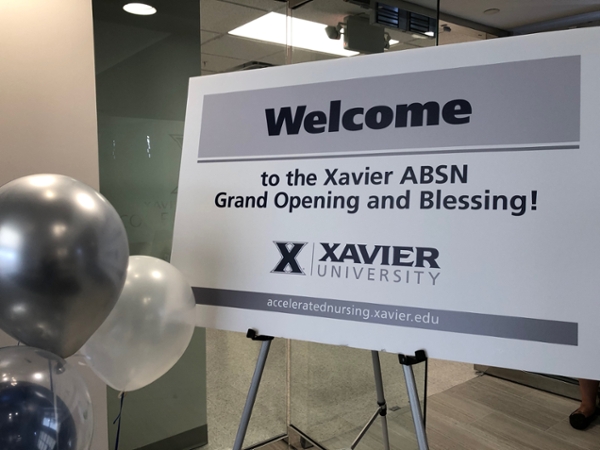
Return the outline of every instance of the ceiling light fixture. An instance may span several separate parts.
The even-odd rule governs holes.
[[[137,15],[152,15],[157,12],[156,8],[146,4],[140,3],[130,3],[123,6],[123,8],[126,12]]]
[[[288,44],[294,47],[309,50],[343,56],[357,56],[358,52],[350,51],[343,48],[343,42],[339,40],[333,40],[328,37],[325,31],[327,25],[296,18],[289,18],[283,14],[272,12],[239,27],[229,32],[231,35],[284,45]]]
[[[484,11],[483,10],[483,14],[490,15],[492,15],[500,12],[500,9],[496,8],[491,8]]]

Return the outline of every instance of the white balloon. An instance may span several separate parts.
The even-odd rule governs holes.
[[[94,371],[106,384],[119,391],[132,391],[148,385],[166,373],[181,357],[189,344],[194,330],[194,312],[195,302],[192,289],[182,274],[171,264],[156,258],[144,256],[130,256],[125,286],[114,308],[106,320],[87,342],[81,351]]]

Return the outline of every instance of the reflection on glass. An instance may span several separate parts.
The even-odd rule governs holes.
[[[137,15],[152,15],[157,13],[157,9],[149,5],[141,3],[128,3],[123,6],[123,10],[129,13]]]
[[[448,21],[440,21],[439,32],[439,45],[443,45],[467,42],[472,42],[496,38],[497,36],[478,30],[473,29],[465,26],[458,25]]]
[[[352,56],[359,53],[344,49],[343,41],[329,39],[325,31],[328,25],[292,17],[290,19],[283,14],[272,12],[229,32],[231,35],[249,38],[284,45],[288,42],[293,42],[295,47],[299,48],[342,56]]]
[[[157,257],[168,261],[170,257],[181,149],[181,141],[175,138],[183,135],[183,121],[100,116],[99,120],[100,138],[100,157],[101,191],[118,211],[122,219],[128,234],[130,254],[141,254]],[[148,132],[152,132],[152,140]]]
[[[147,146],[146,150],[148,155],[148,158],[151,158],[151,151],[150,136],[146,136],[146,142]]]
[[[312,21],[328,25],[319,33],[321,37],[343,44],[343,48],[361,55],[434,46],[436,41],[435,32],[436,28],[436,2],[429,0],[416,5],[406,4],[405,9],[379,2],[366,2],[358,0],[345,2],[329,0],[314,0],[292,11],[293,18]],[[334,58],[334,56],[325,54],[323,50],[308,51],[296,42],[293,35],[287,42],[293,49],[291,62],[295,63]]]

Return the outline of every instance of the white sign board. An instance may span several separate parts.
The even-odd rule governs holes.
[[[600,243],[600,53],[598,29],[587,29],[510,38],[191,79],[184,139],[172,261],[189,279],[197,295],[198,325],[240,331],[255,328],[260,334],[409,354],[422,348],[432,357],[589,378],[600,378],[600,295],[598,291]]]

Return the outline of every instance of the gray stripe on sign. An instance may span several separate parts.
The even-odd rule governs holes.
[[[299,315],[321,317],[335,319],[451,332],[566,345],[578,345],[578,323],[456,311],[441,310],[347,301],[269,293],[263,293],[205,288],[193,287],[197,304],[262,311],[268,311]],[[276,306],[269,306],[269,300],[278,302]],[[420,315],[421,321],[414,321]]]
[[[257,161],[291,160],[345,158],[366,157],[393,156],[437,155],[438,154],[459,154],[482,153],[509,152],[537,151],[556,150],[571,150],[580,149],[579,145],[549,145],[545,146],[531,146],[481,149],[456,149],[448,150],[392,151],[380,152],[372,151],[358,152],[354,154],[336,154],[332,155],[314,154],[295,156],[255,157],[198,159],[197,163],[215,163],[224,162]]]

